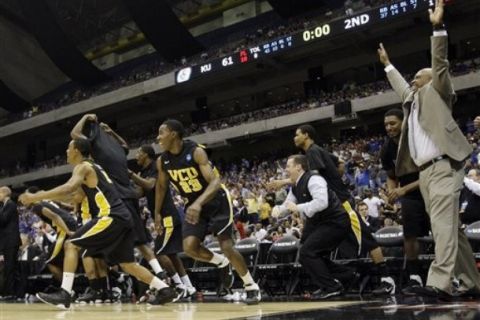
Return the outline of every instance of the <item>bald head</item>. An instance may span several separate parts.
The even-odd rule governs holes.
[[[411,85],[413,90],[416,91],[421,88],[432,80],[432,69],[430,68],[423,68],[416,73],[413,80],[412,79]]]
[[[9,187],[3,186],[4,187],[0,187],[0,201],[4,201],[6,198],[10,198],[11,194],[11,189]]]

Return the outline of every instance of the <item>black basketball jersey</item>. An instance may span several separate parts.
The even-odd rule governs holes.
[[[77,224],[73,216],[67,211],[59,207],[56,203],[49,201],[41,201],[33,206],[32,210],[36,215],[40,217],[40,219],[54,228],[59,234],[62,230],[58,226],[47,217],[43,215],[42,210],[44,208],[48,209],[59,216],[63,221],[69,229],[71,231],[75,231]]]
[[[82,188],[86,196],[84,200],[85,204],[81,206],[88,206],[89,212],[92,218],[99,218],[107,216],[121,219],[126,221],[130,221],[130,214],[120,197],[119,194],[112,181],[102,167],[90,160],[85,160],[84,162],[92,167],[96,173],[98,182],[96,187],[90,188],[84,184],[82,184]]]
[[[184,140],[183,143],[183,147],[180,153],[176,155],[174,155],[169,152],[164,152],[162,155],[162,168],[167,174],[171,183],[182,197],[187,198],[187,204],[193,203],[205,190],[208,186],[208,182],[204,178],[200,170],[199,166],[195,161],[193,156],[197,147],[204,147],[192,141]],[[212,166],[215,172],[218,176],[218,171]]]
[[[121,199],[133,199],[138,198],[136,194],[128,174],[127,157],[128,151],[121,146],[116,139],[105,132],[100,126],[98,122],[87,122],[83,132],[88,138],[91,144],[92,150],[91,154],[95,162],[99,164],[108,174],[113,182],[118,192]]]

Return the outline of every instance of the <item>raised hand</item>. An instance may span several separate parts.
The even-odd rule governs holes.
[[[430,20],[433,26],[437,26],[443,24],[444,6],[444,0],[436,0],[435,6],[435,10],[429,9],[428,11]]]
[[[380,62],[385,66],[389,65],[391,64],[389,58],[388,54],[383,45],[383,43],[381,43],[380,42],[379,47],[377,50],[379,57]]]

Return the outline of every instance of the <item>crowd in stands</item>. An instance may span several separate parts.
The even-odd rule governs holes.
[[[10,114],[4,124],[17,121],[72,104],[109,92],[153,78],[180,68],[206,62],[220,57],[225,56],[279,37],[292,34],[307,29],[316,22],[327,21],[344,15],[348,15],[366,8],[378,6],[390,2],[386,1],[365,0],[355,1],[347,0],[343,10],[329,11],[323,15],[314,19],[300,18],[291,19],[285,23],[279,22],[258,27],[250,32],[234,33],[229,35],[227,41],[219,41],[218,45],[209,46],[208,50],[192,57],[180,59],[174,63],[168,63],[157,56],[152,56],[141,63],[134,66],[117,74],[111,74],[111,80],[93,87],[85,87],[74,85],[60,94],[54,94],[45,99],[40,99],[33,104],[32,108],[20,114]]]

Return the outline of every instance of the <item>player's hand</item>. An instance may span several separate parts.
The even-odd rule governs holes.
[[[162,218],[160,217],[155,217],[155,229],[158,235],[162,235],[163,233],[164,228],[163,227],[162,222]]]
[[[428,8],[429,16],[430,20],[433,26],[437,26],[443,24],[444,6],[444,0],[436,0],[435,6],[435,10],[429,9]]]
[[[106,133],[111,133],[112,131],[112,130],[109,126],[108,124],[102,122],[101,121],[100,126]]]
[[[284,180],[273,180],[266,183],[266,188],[270,190],[277,190],[283,187],[285,184]]]
[[[292,202],[288,201],[284,203],[286,204],[284,205],[288,208],[287,209],[293,213],[294,212],[298,212],[298,208],[296,204]]]
[[[380,42],[379,47],[377,50],[379,57],[380,62],[385,66],[387,66],[391,64],[389,58],[388,54],[383,45],[383,43],[381,43]]]
[[[95,115],[97,114],[87,114],[84,116],[86,119],[87,120],[97,122],[98,120],[97,116]]]
[[[186,211],[186,214],[185,219],[188,223],[193,224],[197,224],[199,220],[200,214],[202,207],[198,204],[194,203],[188,207]]]
[[[27,206],[34,202],[34,197],[32,193],[26,192],[19,196],[18,201]]]
[[[477,130],[478,129],[480,128],[480,116],[477,116],[474,120],[474,126]]]
[[[72,236],[76,233],[74,232],[69,230],[69,231],[66,232],[67,236],[71,237]]]
[[[388,199],[390,203],[396,202],[395,201],[399,198],[405,196],[406,192],[405,192],[404,188],[400,187],[398,188],[396,188],[388,192]]]

